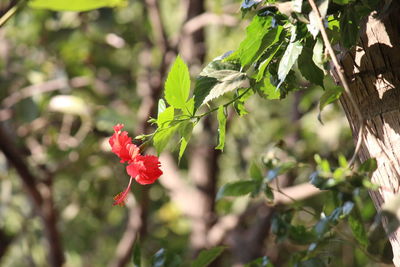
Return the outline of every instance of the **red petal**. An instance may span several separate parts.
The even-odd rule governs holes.
[[[112,149],[112,152],[116,154],[120,158],[122,163],[126,161],[130,162],[131,161],[130,150],[132,150],[133,149],[128,150],[127,146],[129,145],[133,145],[132,140],[128,135],[129,134],[125,131],[120,132],[124,125],[122,124],[117,124],[114,128],[115,133],[110,137],[109,142],[110,145]]]
[[[150,184],[154,183],[162,174],[162,172],[160,169],[160,163],[157,156],[150,155],[143,156],[141,155],[137,155],[131,164],[127,166],[126,170],[128,174],[135,178],[137,182],[143,185]]]
[[[115,202],[114,200],[113,206],[117,205],[120,206],[125,206],[125,201],[128,194],[130,190],[132,181],[132,176],[129,181],[129,183],[126,189],[122,192],[121,192],[114,197]]]

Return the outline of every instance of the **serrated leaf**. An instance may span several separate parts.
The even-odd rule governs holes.
[[[201,251],[198,257],[192,262],[191,267],[205,267],[207,266],[215,260],[225,249],[225,247],[221,246],[217,247],[215,247],[210,249]]]
[[[165,83],[165,98],[169,105],[173,106],[175,108],[179,109],[183,109],[187,100],[189,96],[190,88],[190,77],[187,65],[183,61],[180,56],[177,56],[172,66]]]
[[[343,88],[339,86],[333,86],[335,87],[328,88],[325,92],[321,97],[319,105],[320,112],[328,105],[334,102],[339,99],[343,91]]]
[[[240,181],[226,184],[219,189],[221,190],[218,191],[216,199],[218,200],[222,198],[223,197],[231,197],[247,195],[255,190],[257,186],[257,181],[251,180],[247,180],[243,181]]]
[[[173,107],[169,107],[165,109],[163,109],[165,110],[158,114],[157,121],[156,121],[159,128],[163,128],[168,126],[172,121],[174,118],[174,109]]]
[[[258,68],[258,74],[257,72],[256,80],[257,82],[263,79],[264,78],[264,74],[266,69],[269,65],[276,54],[280,49],[282,47],[282,43],[278,45],[277,45],[275,49],[272,52],[265,60],[261,62]]]
[[[175,126],[170,126],[163,128],[159,129],[155,134],[153,138],[153,143],[158,155],[162,152],[165,148],[176,131],[177,129],[177,125],[173,125]]]
[[[282,27],[272,27],[272,23],[273,19],[271,16],[255,16],[252,21],[246,29],[246,38],[240,43],[239,48],[227,59],[238,59],[243,67],[248,65],[258,60],[264,51],[279,40],[279,37],[282,31]]]
[[[246,74],[238,71],[226,71],[222,70],[220,71],[214,72],[213,75],[216,75],[220,77],[219,79],[217,78],[219,82],[211,89],[209,93],[205,98],[203,104],[208,102],[236,89],[241,88],[247,87],[249,86],[248,81]],[[222,75],[226,75],[227,76],[222,76]]]
[[[204,100],[208,95],[213,87],[219,82],[216,78],[212,77],[203,76],[199,76],[196,80],[196,82],[194,92],[194,106],[196,111],[202,104],[203,104]]]
[[[356,44],[359,34],[359,26],[360,18],[353,6],[349,6],[342,12],[340,20],[340,27],[341,39],[342,43],[345,48],[349,48]]]
[[[189,141],[191,137],[194,125],[194,123],[189,121],[181,124],[179,128],[179,132],[181,136],[181,141],[179,153],[179,159],[177,160],[181,161],[180,160],[183,155]]]
[[[324,87],[323,81],[324,77],[324,74],[322,70],[315,65],[312,59],[313,53],[310,47],[304,47],[301,54],[298,59],[298,67],[302,75],[309,81],[313,83],[322,87]]]
[[[67,0],[69,1],[61,0],[31,0],[27,3],[29,7],[39,9],[48,9],[56,11],[86,11],[99,8],[106,7],[112,7],[121,6],[126,4],[126,0],[83,0],[85,1],[79,0]]]
[[[266,77],[261,81],[257,83],[256,83],[255,87],[259,93],[260,94],[264,97],[271,100],[275,99],[279,99],[281,98],[281,94],[279,89],[274,85],[271,83],[270,79],[270,75],[266,75]]]
[[[291,31],[292,32],[291,41],[287,47],[284,54],[281,59],[278,69],[278,76],[279,82],[278,89],[280,86],[284,81],[287,75],[297,60],[302,51],[303,47],[300,41],[294,41],[296,38],[295,31],[296,33],[296,29],[294,26]]]
[[[244,90],[247,90],[247,92],[239,99],[234,102],[234,108],[238,115],[241,116],[248,114],[248,112],[245,107],[245,102],[250,96],[254,94],[254,91],[252,90],[244,89],[238,89],[237,92],[238,96],[242,94]]]
[[[309,18],[310,24],[307,24],[307,28],[315,39],[319,32],[318,20],[319,20],[317,16],[314,11],[311,11],[309,14]],[[325,18],[328,9],[329,1],[330,0],[321,0],[317,2],[317,3],[320,14],[323,19]]]
[[[218,123],[218,140],[219,138],[218,144],[216,148],[217,149],[223,150],[225,143],[225,139],[226,125],[227,115],[226,115],[224,106],[219,106],[217,115]]]

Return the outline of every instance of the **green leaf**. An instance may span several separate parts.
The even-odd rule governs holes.
[[[256,189],[257,185],[257,181],[251,180],[247,180],[243,181],[240,181],[226,184],[219,189],[221,190],[218,191],[216,199],[218,200],[222,198],[222,197],[233,196],[241,196],[246,195],[252,192]]]
[[[309,14],[309,18],[310,24],[307,24],[307,28],[315,39],[319,32],[318,20],[319,20],[317,16],[314,11],[311,11]],[[321,0],[317,2],[317,3],[320,14],[322,18],[325,18],[328,8],[329,2],[329,0]]]
[[[193,117],[195,111],[194,108],[194,97],[193,97],[189,99],[185,104],[184,109],[183,107],[182,112],[185,116],[186,115],[190,117]]]
[[[265,184],[264,193],[269,203],[273,203],[274,201],[274,194],[271,187],[269,186],[267,185],[269,184]]]
[[[158,155],[162,152],[165,148],[176,131],[177,129],[177,125],[173,125],[175,126],[171,126],[167,127],[158,129],[153,138],[153,143]]]
[[[279,40],[280,33],[282,32],[282,27],[271,28],[273,19],[271,16],[255,16],[252,21],[246,29],[246,38],[240,43],[239,47],[236,52],[231,55],[228,59],[234,59],[238,58],[240,62],[243,67],[248,65],[258,60],[261,55],[263,51],[272,45]]]
[[[257,165],[253,162],[250,167],[250,177],[254,180],[258,181],[262,181],[264,178],[260,169]]]
[[[189,96],[190,90],[190,77],[187,65],[186,65],[179,55],[175,61],[172,66],[165,83],[165,98],[169,104],[175,108],[179,109],[183,109],[187,100]]]
[[[212,88],[218,83],[217,79],[213,77],[203,76],[199,76],[196,80],[196,82],[194,90],[194,106],[196,111],[202,104],[203,104],[204,100],[208,95]]]
[[[267,256],[263,256],[263,257],[256,259],[244,265],[244,267],[274,267],[274,266],[270,261]]]
[[[357,209],[353,209],[353,211],[348,218],[349,225],[351,230],[352,230],[353,235],[356,239],[363,247],[367,247],[368,245],[368,237],[362,221],[361,216],[358,210]]]
[[[254,90],[250,90],[246,89],[242,88],[237,90],[237,95],[240,95],[246,90],[248,91],[241,97],[234,102],[234,108],[238,115],[241,116],[248,114],[248,112],[245,107],[245,102],[248,98],[254,94]]]
[[[257,82],[263,79],[264,77],[265,70],[269,65],[276,54],[280,49],[282,47],[282,43],[276,46],[276,47],[270,55],[265,60],[261,62],[258,68],[258,72],[256,78],[256,80]]]
[[[212,73],[213,77],[218,79],[219,83],[216,84],[210,91],[208,95],[204,98],[203,104],[208,102],[221,96],[228,92],[232,91],[239,88],[248,87],[248,80],[246,74],[238,71],[230,70],[220,70]]]
[[[264,79],[260,82],[256,83],[255,87],[260,94],[264,97],[271,100],[275,99],[279,99],[281,98],[281,94],[279,88],[272,84],[270,78],[271,80],[271,76],[270,75],[266,75]]]
[[[69,1],[63,0],[30,0],[28,3],[29,7],[33,8],[42,9],[48,9],[56,11],[86,11],[99,8],[106,7],[111,7],[122,6],[126,4],[126,0],[67,0]]]
[[[210,249],[201,251],[199,255],[192,263],[191,267],[205,267],[207,266],[215,260],[225,249],[225,247],[221,246],[217,247],[215,247]]]
[[[268,183],[272,181],[278,177],[278,176],[283,174],[296,167],[297,166],[296,162],[286,162],[284,163],[283,163],[277,167],[268,171],[267,175],[265,178],[266,182]]]
[[[317,38],[315,45],[314,44],[312,59],[316,66],[319,68],[323,71],[324,71],[324,61],[325,63],[324,56],[324,46],[323,41],[319,38]]]
[[[226,125],[227,115],[226,115],[224,106],[219,106],[218,111],[217,117],[218,121],[218,132],[219,140],[218,144],[216,148],[217,149],[223,150],[225,143],[225,139]]]
[[[138,241],[136,241],[133,249],[132,258],[133,266],[136,267],[141,267],[141,250],[140,245]]]
[[[165,109],[160,113],[159,111],[159,113],[157,119],[157,124],[159,128],[164,128],[166,127],[173,121],[174,117],[174,109],[173,107],[169,107]],[[160,109],[158,110],[160,111]],[[160,108],[160,105],[159,106]]]
[[[345,48],[349,48],[356,44],[359,34],[359,26],[360,18],[353,6],[350,6],[346,7],[341,15],[340,22],[340,27],[341,39],[342,43]]]
[[[375,158],[372,158],[368,159],[361,164],[358,170],[360,171],[358,172],[374,172],[377,168],[377,162]]]
[[[158,106],[158,113],[157,117],[159,117],[161,113],[163,113],[165,111],[166,107],[165,101],[163,99],[159,99]]]
[[[152,259],[152,267],[178,267],[182,266],[182,261],[178,255],[170,253],[163,248],[156,252]]]
[[[179,162],[183,155],[189,141],[191,137],[194,125],[194,123],[190,121],[186,121],[186,122],[180,124],[179,131],[180,135],[182,136],[181,141],[179,153]]]
[[[302,51],[303,47],[300,41],[294,41],[296,38],[296,27],[292,27],[292,32],[291,41],[287,47],[284,54],[281,59],[278,69],[278,78],[280,82],[279,81],[278,89],[280,86],[284,81],[287,75],[297,60]]]
[[[306,245],[311,243],[315,241],[317,237],[313,229],[309,230],[308,231],[306,227],[302,225],[295,226],[291,225],[290,224],[289,231],[289,236],[290,240],[294,242],[296,244],[302,245]]]
[[[328,88],[325,92],[321,97],[319,105],[320,112],[321,111],[328,105],[334,102],[339,99],[343,91],[343,88],[339,86],[333,86],[335,87]]]
[[[174,118],[174,108],[170,106],[170,107],[166,108],[163,112],[158,115],[157,122],[158,128],[153,138],[153,143],[155,147],[158,154],[159,154],[163,151],[173,135],[177,128],[177,124],[172,126],[172,122]]]
[[[324,87],[323,81],[324,77],[324,72],[319,68],[315,65],[312,59],[313,53],[312,49],[308,47],[304,47],[301,54],[298,59],[298,67],[302,75],[309,81],[313,83],[322,87]]]

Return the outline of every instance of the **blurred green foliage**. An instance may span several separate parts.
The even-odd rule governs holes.
[[[138,127],[138,110],[144,91],[140,84],[144,72],[155,69],[160,63],[162,52],[154,47],[148,48],[148,40],[154,38],[142,1],[103,1],[105,7],[120,2],[125,4],[112,9],[103,8],[87,12],[55,12],[38,9],[24,8],[0,30],[0,98],[3,110],[9,110],[12,115],[2,118],[18,144],[26,146],[30,166],[39,172],[43,165],[52,172],[54,180],[54,195],[66,258],[66,266],[104,266],[112,259],[128,220],[127,209],[112,206],[112,198],[128,181],[126,173],[110,150],[107,139],[112,133],[112,126],[121,121],[131,133]],[[245,119],[237,118],[229,119],[229,130],[220,133],[219,148],[225,148],[218,162],[220,171],[218,183],[221,187],[216,204],[216,215],[241,214],[251,203],[272,202],[275,191],[268,185],[284,175],[295,177],[297,183],[308,182],[310,175],[315,171],[312,182],[322,189],[340,189],[341,194],[325,193],[280,209],[271,221],[273,236],[267,242],[276,248],[265,252],[283,265],[322,266],[328,262],[333,266],[364,266],[373,264],[366,254],[375,260],[382,255],[386,242],[372,249],[366,229],[374,225],[375,209],[365,189],[373,187],[364,177],[372,169],[366,168],[347,173],[341,154],[348,156],[352,153],[351,133],[341,111],[333,104],[323,110],[324,126],[318,122],[319,110],[316,105],[323,94],[323,107],[338,96],[332,81],[324,77],[325,93],[314,86],[298,85],[299,90],[281,101],[268,90],[269,81],[262,81],[263,92],[273,101],[246,94],[246,103],[238,101],[236,105],[240,115],[248,114]],[[0,153],[0,228],[15,238],[6,253],[0,260],[4,266],[46,266],[43,226],[34,213],[16,172],[8,164],[4,156]],[[141,238],[140,250],[135,250],[132,264],[146,266],[152,263],[156,266],[188,266],[192,259],[189,237],[192,225],[158,182],[149,188],[149,197],[147,235]],[[235,28],[209,26],[206,30],[207,59],[211,59],[237,47],[244,34],[244,22]],[[162,0],[161,5],[163,17],[169,36],[176,34],[184,14],[177,0]],[[203,266],[220,255],[219,266],[232,266],[234,256],[229,248],[217,247],[201,253],[192,266]],[[238,1],[207,1],[207,7],[210,12],[221,13],[224,6],[232,4],[239,9]],[[130,206],[141,200],[143,188],[137,185],[132,188],[135,197],[128,200]],[[267,256],[253,261],[245,266],[273,266]],[[274,46],[279,37],[263,44],[266,48],[282,52],[286,47]],[[224,127],[231,110],[220,109],[218,119]],[[180,174],[191,183],[187,173],[187,163],[183,155]],[[186,91],[178,105],[182,110],[188,95]],[[280,76],[295,77],[300,75],[286,70]],[[40,7],[41,0],[30,1],[30,7]],[[240,61],[247,64],[250,59],[241,54]],[[249,48],[244,44],[239,47],[239,53]],[[55,0],[53,10],[66,9],[57,5]],[[373,232],[381,240],[385,240],[384,235]],[[218,141],[216,136],[211,142],[216,146]],[[247,193],[249,197],[232,198]],[[228,101],[229,97],[224,96],[219,101]],[[197,138],[195,127],[192,138]]]

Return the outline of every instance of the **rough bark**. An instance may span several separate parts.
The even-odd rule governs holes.
[[[350,84],[351,93],[360,109],[366,122],[366,129],[363,136],[362,146],[360,150],[359,157],[362,162],[370,158],[376,158],[379,168],[372,174],[372,181],[380,186],[379,190],[370,192],[371,197],[378,211],[379,211],[384,203],[390,200],[399,191],[400,177],[400,79],[399,69],[400,65],[400,16],[398,4],[393,4],[390,13],[382,14],[373,13],[367,18],[362,26],[360,39],[356,47],[344,55],[341,61],[346,75]],[[357,139],[357,133],[360,126],[356,114],[347,97],[343,95],[341,102],[349,122],[355,139]],[[393,261],[396,266],[400,266],[400,230],[398,229],[388,236],[393,249]],[[382,223],[386,227],[388,222],[384,219]]]

